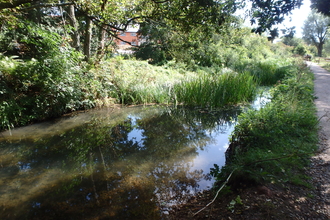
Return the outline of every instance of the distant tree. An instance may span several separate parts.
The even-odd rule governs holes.
[[[321,57],[322,55],[323,46],[328,36],[328,32],[330,23],[330,18],[319,13],[315,10],[312,10],[305,21],[303,27],[303,38],[306,42],[306,43],[314,45],[317,49],[318,53],[318,56]]]
[[[290,46],[294,48],[293,50],[295,50],[295,46],[296,47],[301,44],[305,44],[304,43],[303,39],[295,37],[296,30],[294,29],[296,28],[294,25],[293,27],[285,28],[286,29],[281,29],[282,34],[281,41],[286,45]]]
[[[135,52],[136,59],[148,60],[150,64],[162,65],[167,61],[173,59],[169,51],[171,43],[170,43],[172,35],[170,30],[164,26],[157,23],[150,22],[148,23],[142,23],[140,26],[139,34],[143,39],[144,42],[138,47],[134,48]]]
[[[328,0],[311,0],[311,8],[315,9],[319,12],[325,15],[330,16],[330,1]]]
[[[282,37],[282,41],[281,39],[282,43],[283,43],[288,46],[292,46],[294,48],[298,46],[300,44],[305,44],[303,40],[303,39],[295,37],[291,38],[287,37]]]

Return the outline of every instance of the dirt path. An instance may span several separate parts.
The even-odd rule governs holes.
[[[319,195],[319,199],[320,203],[318,204],[321,212],[326,215],[330,217],[330,147],[330,82],[330,72],[309,61],[307,64],[314,73],[315,77],[315,88],[315,97],[316,95],[315,103],[317,110],[317,115],[320,119],[319,129],[320,145],[320,152],[311,160],[313,161],[312,166],[311,173],[313,180],[314,184],[317,188]]]

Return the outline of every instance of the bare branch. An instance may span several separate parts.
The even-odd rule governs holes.
[[[169,0],[158,1],[154,0],[153,1],[154,3],[159,4],[168,2]]]

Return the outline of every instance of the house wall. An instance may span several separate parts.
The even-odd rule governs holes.
[[[116,41],[115,41],[118,48],[118,50],[116,50],[120,53],[130,53],[134,52],[131,49],[132,47],[140,45],[142,40],[138,35],[139,26],[137,25],[130,25],[126,31],[126,32],[119,33],[118,36],[120,39],[116,39]],[[125,41],[132,43],[130,44],[123,41]],[[123,40],[120,40],[121,38]]]
[[[119,38],[123,40],[125,40],[123,41],[117,39],[116,43],[118,46],[119,47],[130,47],[135,45],[138,46],[139,44],[139,40],[136,32],[125,32],[121,34],[119,34]],[[131,42],[131,45],[127,43],[125,42],[123,42],[126,41],[129,42]]]

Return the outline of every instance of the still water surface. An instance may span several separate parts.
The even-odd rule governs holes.
[[[224,153],[228,145],[228,138],[234,127],[240,109],[217,112],[211,112],[195,109],[149,106],[150,107],[111,108],[91,111],[62,118],[54,121],[37,124],[0,133],[0,219],[163,219],[171,205],[183,202],[188,196],[212,186],[213,180],[209,173],[215,163],[222,167],[225,162]]]

